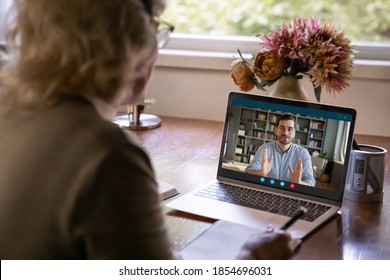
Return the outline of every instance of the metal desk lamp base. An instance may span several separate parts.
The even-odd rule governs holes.
[[[149,114],[142,113],[145,106],[143,105],[133,105],[128,107],[128,112],[117,115],[114,119],[113,122],[119,125],[120,127],[125,128],[132,130],[148,130],[160,127],[161,125],[161,119],[157,116]]]

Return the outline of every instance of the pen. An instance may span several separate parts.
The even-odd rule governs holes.
[[[291,226],[301,217],[308,211],[306,208],[301,206],[297,212],[285,223],[280,229],[282,230],[286,230]]]

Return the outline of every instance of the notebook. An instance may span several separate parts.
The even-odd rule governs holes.
[[[159,180],[158,181],[158,190],[160,197],[161,200],[164,200],[176,195],[179,194],[178,190],[173,186],[166,182]]]
[[[348,164],[353,138],[353,134],[356,118],[356,111],[352,108],[329,105],[236,92],[230,92],[228,99],[216,179],[185,194],[184,194],[165,205],[170,208],[219,220],[223,220],[248,226],[261,230],[265,230],[271,226],[276,229],[284,225],[300,206],[306,207],[309,211],[288,229],[293,238],[303,239],[326,222],[339,213],[342,204]],[[252,162],[258,149],[267,143],[275,143],[275,131],[277,118],[284,114],[289,114],[294,117],[295,129],[295,135],[292,142],[306,149],[312,158],[318,156],[327,159],[327,166],[323,169],[322,176],[315,176],[314,187],[294,182],[289,178],[283,178],[255,175],[247,173],[248,164]],[[316,167],[308,168],[307,160],[305,173]]]

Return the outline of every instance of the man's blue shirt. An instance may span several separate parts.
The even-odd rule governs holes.
[[[303,172],[301,180],[310,182],[312,186],[315,186],[315,179],[313,173],[311,158],[308,150],[296,144],[292,143],[290,147],[287,151],[283,153],[277,144],[277,140],[273,142],[265,143],[260,147],[256,153],[254,159],[250,163],[246,169],[261,170],[262,157],[265,149],[267,149],[268,161],[273,154],[273,159],[271,171],[266,175],[269,177],[281,180],[291,181],[290,174],[288,167],[289,163],[294,171],[296,171],[298,159],[301,159],[302,161]]]

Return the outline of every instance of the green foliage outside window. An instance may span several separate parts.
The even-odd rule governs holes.
[[[323,21],[331,21],[341,25],[349,38],[353,41],[368,42],[390,42],[390,0],[384,0],[285,0],[206,0],[202,1],[196,0],[168,0],[168,7],[162,17],[176,26],[175,33],[222,35],[239,35],[252,36],[259,33],[264,34],[269,32],[276,26],[280,26],[283,22],[288,23],[298,17],[304,18],[315,17]]]

